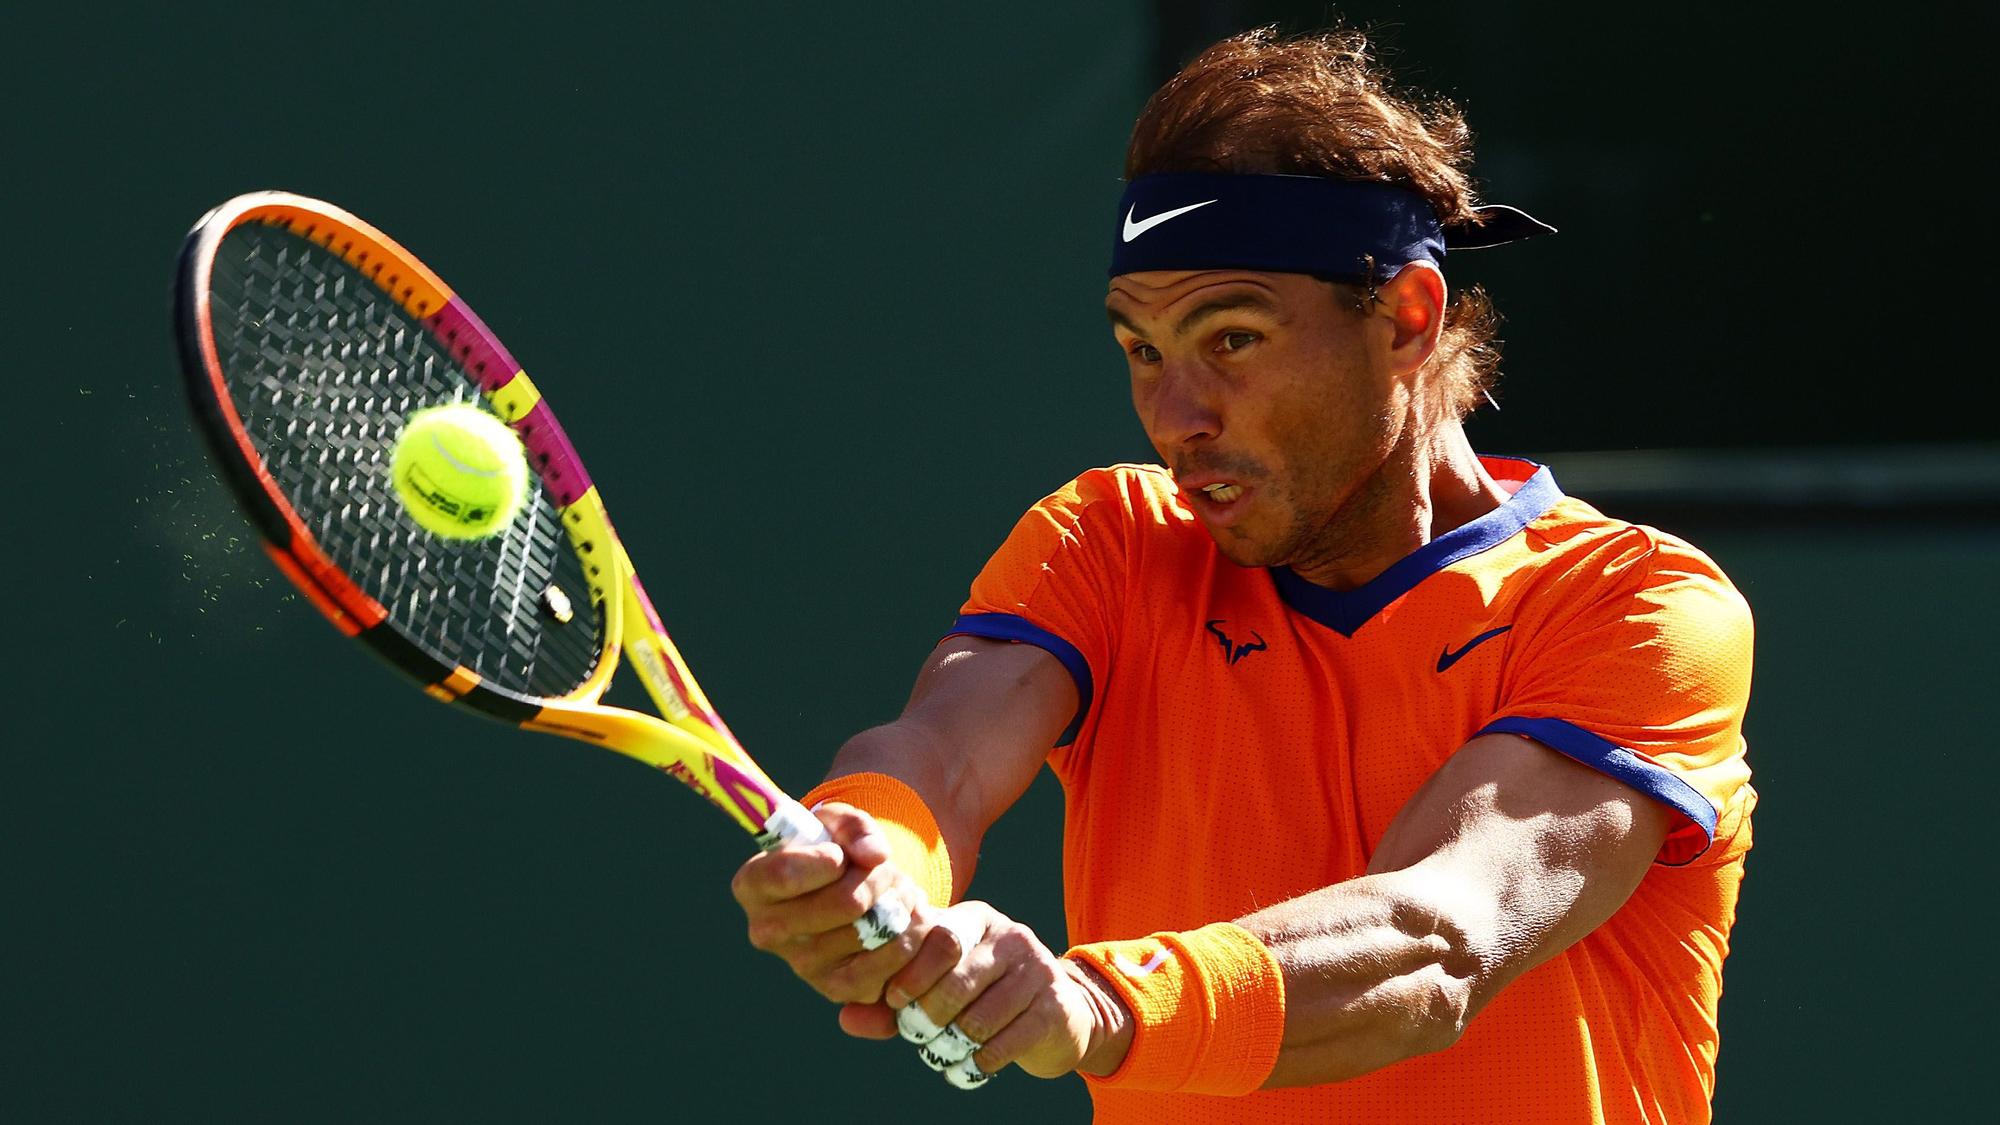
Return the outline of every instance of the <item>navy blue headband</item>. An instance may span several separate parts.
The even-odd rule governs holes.
[[[1443,225],[1423,195],[1398,185],[1303,176],[1167,173],[1141,176],[1128,184],[1120,204],[1121,229],[1113,247],[1110,276],[1150,270],[1236,269],[1298,273],[1358,282],[1384,280],[1405,264],[1422,261],[1441,266],[1447,250],[1484,248],[1552,232],[1553,228],[1512,207],[1491,205],[1479,208],[1482,224]],[[1375,270],[1368,277],[1365,263],[1372,260]]]

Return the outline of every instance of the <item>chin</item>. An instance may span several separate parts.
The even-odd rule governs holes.
[[[1268,545],[1255,540],[1209,529],[1212,541],[1216,544],[1219,552],[1231,563],[1243,568],[1263,568],[1276,565],[1282,557]]]

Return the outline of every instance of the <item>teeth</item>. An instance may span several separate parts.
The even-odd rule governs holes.
[[[1242,486],[1232,483],[1220,483],[1206,486],[1202,489],[1211,499],[1221,503],[1232,502],[1243,494]]]

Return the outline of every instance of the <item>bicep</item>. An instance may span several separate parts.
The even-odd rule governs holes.
[[[835,774],[870,769],[898,776],[917,790],[929,805],[955,856],[975,854],[977,842],[994,820],[1025,791],[1079,704],[1078,690],[1060,660],[1036,646],[958,634],[942,641],[926,660],[900,718],[851,740],[836,760]]]
[[[1462,934],[1479,967],[1473,996],[1475,1011],[1517,975],[1562,951],[1608,919],[1629,897],[1653,862],[1672,824],[1670,811],[1636,790],[1525,737],[1492,733],[1469,741],[1429,778],[1391,822],[1371,862],[1370,873],[1397,872],[1436,895],[1441,911]]]

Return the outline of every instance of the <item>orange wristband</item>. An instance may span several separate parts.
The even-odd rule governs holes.
[[[863,772],[830,779],[809,792],[801,802],[810,808],[824,801],[841,801],[871,814],[888,840],[892,860],[921,886],[934,905],[942,906],[951,903],[954,884],[949,855],[934,816],[921,797],[905,783],[886,774]]]
[[[1282,975],[1275,958],[1259,939],[1238,925],[1223,922],[1180,933],[1158,933],[1143,939],[1094,943],[1073,948],[1066,955],[1091,966],[1116,989],[1136,1020],[1128,1054],[1116,1071],[1105,1077],[1084,1076],[1087,1081],[1124,1089],[1237,1096],[1259,1089],[1276,1062],[1284,1031],[1285,999]]]

